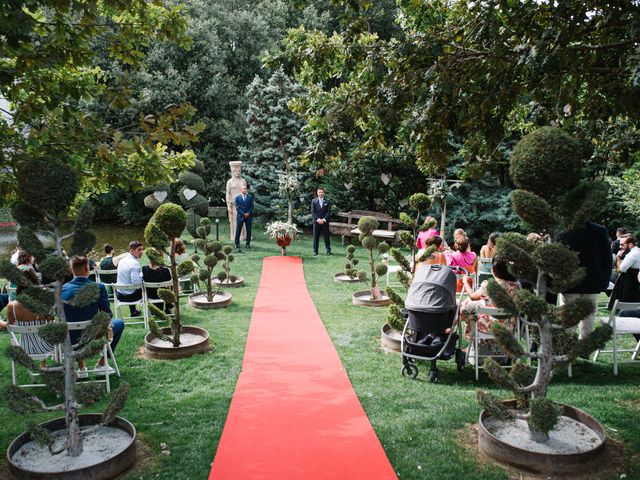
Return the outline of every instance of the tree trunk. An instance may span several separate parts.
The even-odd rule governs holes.
[[[441,206],[441,220],[440,235],[443,240],[446,246],[445,234],[446,212],[446,199],[444,199],[440,202]]]
[[[371,272],[371,287],[370,291],[372,300],[377,300],[380,296],[377,287],[375,268],[374,260],[373,255],[373,251],[368,249],[369,260]]]
[[[209,267],[206,268],[208,268],[207,287],[207,301],[212,303],[213,299],[213,289],[211,277],[212,276],[213,268]]]
[[[546,398],[548,385],[551,379],[554,364],[553,353],[553,340],[551,323],[547,315],[543,315],[542,319],[539,326],[540,342],[538,353],[538,365],[535,378],[533,383],[532,398]],[[538,296],[545,298],[547,292],[546,277],[544,271],[539,271],[536,288]]]
[[[75,377],[73,350],[68,330],[67,334],[62,346],[65,379],[64,394],[65,421],[68,435],[68,452],[69,456],[76,457],[82,453],[83,449],[81,433],[81,429],[78,417],[78,411],[74,393]],[[62,285],[59,280],[54,283],[55,295],[55,305],[61,322],[67,323],[62,300]],[[53,232],[56,245],[56,252],[62,259],[62,240],[56,225]]]
[[[293,218],[292,220],[293,214],[293,203],[292,196],[290,193],[288,196],[288,218],[287,222],[290,224],[294,223],[293,222]]]
[[[180,313],[179,290],[179,279],[177,273],[177,268],[175,254],[175,238],[171,238],[171,243],[170,257],[171,265],[171,271],[173,283],[173,288],[176,299],[174,307],[174,315],[172,323],[173,343],[173,347],[179,347],[181,343],[180,340],[181,328]]]

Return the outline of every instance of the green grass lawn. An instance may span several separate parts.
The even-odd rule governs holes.
[[[379,347],[381,327],[387,310],[351,306],[351,292],[366,287],[334,283],[333,275],[343,269],[344,249],[334,237],[333,256],[312,256],[311,240],[307,234],[289,248],[289,255],[302,255],[308,288],[368,416],[400,479],[495,479],[508,478],[506,470],[481,463],[455,440],[460,430],[477,421],[480,409],[474,399],[476,387],[499,392],[484,376],[476,384],[471,366],[458,374],[453,361],[440,363],[440,384],[428,384],[425,364],[421,364],[420,376],[414,381],[400,376],[400,355],[383,353]],[[233,265],[235,272],[246,277],[246,287],[233,290],[234,302],[229,308],[210,312],[184,308],[184,323],[205,327],[211,334],[213,349],[211,353],[173,362],[141,359],[137,354],[145,333],[140,326],[127,327],[116,353],[124,379],[132,384],[131,398],[121,415],[133,422],[149,451],[143,465],[127,475],[126,479],[203,479],[207,477],[222,430],[240,369],[252,306],[261,272],[261,257],[280,253],[274,243],[264,237],[261,229],[256,229],[254,248],[247,254],[238,255]],[[626,479],[640,478],[637,464],[640,452],[640,365],[621,365],[619,377],[614,378],[608,357],[595,365],[582,362],[575,367],[572,380],[562,371],[556,376],[550,389],[550,398],[585,410],[603,422],[609,436],[624,443],[627,451]],[[0,445],[3,449],[23,430],[26,419],[14,415],[0,404],[0,416],[3,420],[0,432]],[[0,384],[4,387],[10,383],[9,362],[3,359],[0,363]],[[33,417],[39,422],[58,415],[44,414]],[[0,349],[8,344],[8,335],[0,335]],[[4,458],[0,462],[0,479],[5,471]],[[162,454],[161,442],[165,444],[170,455]],[[103,402],[87,411],[100,411]]]

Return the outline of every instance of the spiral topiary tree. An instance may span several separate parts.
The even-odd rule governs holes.
[[[179,287],[179,278],[192,273],[195,267],[191,260],[186,260],[178,265],[176,259],[175,245],[186,227],[187,215],[181,206],[171,203],[165,203],[159,207],[149,221],[144,232],[145,241],[155,249],[170,258],[170,267],[173,285],[173,289],[158,289],[158,295],[165,303],[174,305],[174,313],[171,317],[171,336],[164,334],[153,318],[148,319],[151,333],[157,338],[172,342],[174,347],[179,347],[181,343],[180,338],[182,327],[178,297]],[[167,320],[167,314],[151,303],[149,307],[154,316],[163,320]]]
[[[418,263],[426,260],[435,252],[435,245],[427,248],[420,258],[416,258],[417,249],[416,245],[419,232],[433,227],[437,224],[434,219],[427,217],[423,218],[424,214],[432,204],[431,198],[424,193],[414,193],[409,199],[408,206],[413,210],[412,214],[400,212],[400,220],[411,230],[404,230],[400,232],[399,237],[401,244],[410,249],[412,261],[408,261],[399,248],[391,248],[390,253],[401,268],[397,273],[399,281],[407,291]],[[402,312],[404,301],[400,295],[391,287],[387,286],[385,290],[393,302],[389,307],[387,318],[387,323],[396,330],[402,330],[404,323]]]
[[[372,233],[378,226],[378,222],[374,217],[368,216],[363,216],[358,222],[358,226],[360,233],[359,239],[363,247],[368,251],[368,255],[370,270],[371,281],[370,285],[371,299],[376,301],[382,297],[377,282],[378,276],[384,276],[387,271],[387,266],[383,264],[376,264],[377,257],[389,251],[389,245],[385,242],[378,243]],[[374,250],[377,250],[378,254],[374,257]]]
[[[536,245],[520,234],[508,233],[501,236],[497,243],[497,255],[509,263],[513,274],[534,282],[535,292],[520,289],[513,298],[495,281],[489,281],[488,292],[494,305],[514,315],[521,315],[533,330],[539,344],[537,352],[526,352],[510,331],[503,325],[496,322],[492,327],[497,343],[512,358],[521,360],[529,358],[538,362],[535,372],[519,360],[509,374],[492,359],[486,359],[484,363],[487,373],[498,385],[510,388],[515,392],[519,408],[527,410],[526,417],[532,439],[538,442],[545,442],[556,424],[561,411],[560,407],[547,398],[548,386],[556,368],[573,361],[578,357],[588,357],[592,351],[603,346],[611,336],[611,327],[606,325],[598,328],[585,338],[578,340],[574,327],[593,310],[593,305],[586,298],[578,298],[560,307],[547,303],[546,295],[548,291],[560,293],[580,282],[584,275],[577,254],[556,241],[560,232],[583,224],[606,202],[606,187],[599,183],[581,180],[580,144],[558,128],[544,127],[524,137],[511,154],[511,172],[518,188],[512,194],[512,203],[515,212],[535,231],[549,235],[550,242]],[[521,414],[508,410],[492,395],[479,391],[478,400],[492,415],[505,419]],[[563,173],[550,182],[548,177],[560,168]],[[559,185],[554,182],[560,176]]]
[[[231,264],[235,258],[232,254],[232,247],[228,245],[224,246],[218,241],[214,241],[207,239],[210,232],[210,221],[207,217],[200,220],[200,225],[196,231],[196,246],[204,252],[205,256],[202,260],[203,265],[200,264],[201,258],[195,254],[191,257],[192,261],[200,267],[200,271],[198,275],[192,276],[192,282],[196,283],[205,283],[207,292],[207,301],[212,303],[214,295],[219,293],[223,282],[227,279],[231,284],[238,278],[231,274]],[[214,269],[218,264],[222,264],[222,270],[216,276],[220,283],[218,288],[214,293],[212,280]]]
[[[356,247],[352,245],[348,245],[347,249],[345,269],[344,274],[348,276],[352,280],[357,279],[362,280],[366,280],[366,272],[357,270],[357,266],[359,261],[355,256]]]
[[[94,213],[92,205],[86,202],[79,209],[71,233],[62,234],[60,228],[80,190],[79,174],[65,162],[56,158],[32,158],[23,163],[16,172],[18,186],[16,194],[17,200],[12,213],[19,225],[18,238],[20,245],[35,257],[44,278],[50,281],[46,289],[35,286],[9,261],[0,261],[0,276],[25,288],[17,297],[18,301],[34,313],[45,316],[53,316],[54,320],[40,329],[39,335],[51,345],[60,346],[63,354],[62,364],[44,367],[33,361],[21,347],[9,346],[6,351],[7,356],[34,373],[41,373],[48,388],[65,401],[50,407],[40,398],[16,386],[5,388],[4,396],[10,409],[21,414],[60,410],[64,411],[67,438],[61,447],[54,448],[54,439],[49,431],[33,424],[29,428],[32,438],[47,445],[52,455],[66,452],[72,457],[78,457],[83,451],[83,437],[89,432],[89,428],[81,428],[78,416],[79,407],[96,402],[104,392],[104,384],[76,384],[77,377],[74,367],[74,358],[84,360],[93,357],[101,352],[106,341],[111,317],[103,312],[98,313],[77,344],[71,345],[62,296],[62,284],[69,271],[68,263],[63,257],[62,242],[71,238],[70,254],[83,256],[95,245],[95,236],[90,230]],[[114,392],[102,418],[101,425],[110,425],[125,403],[130,389],[129,384],[123,383]],[[80,307],[96,302],[100,293],[96,284],[90,283],[78,291],[74,298],[65,303]],[[35,233],[46,234],[54,240],[54,249],[48,252]]]
[[[187,217],[187,228],[190,234],[195,237],[195,231],[200,223],[200,217],[206,217],[208,214],[208,201],[203,192],[206,192],[206,185],[201,175],[205,172],[205,165],[199,160],[195,160],[194,166],[189,170],[182,171],[179,175],[178,180],[182,185],[179,191],[179,198],[186,210]]]

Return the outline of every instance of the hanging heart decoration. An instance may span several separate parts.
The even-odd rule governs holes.
[[[347,190],[351,190],[351,189],[353,185],[353,183],[345,183],[344,185]]]
[[[165,191],[155,191],[153,194],[154,198],[160,203],[163,203],[164,201],[167,197],[168,193]]]
[[[191,200],[192,199],[197,195],[197,191],[192,189],[184,189],[183,192],[183,194],[187,200]]]
[[[380,175],[381,181],[382,181],[384,185],[388,185],[391,179],[391,176],[385,173],[383,173]]]
[[[408,203],[409,202],[405,199],[403,199],[399,201],[399,204],[401,208],[404,208]]]

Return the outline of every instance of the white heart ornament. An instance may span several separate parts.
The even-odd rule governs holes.
[[[399,202],[400,207],[405,207],[408,203],[409,202],[405,199],[401,200]]]
[[[384,185],[388,185],[391,179],[391,176],[385,173],[383,173],[380,175],[381,181],[382,181]]]
[[[344,185],[347,190],[351,190],[351,189],[353,185],[352,183],[345,183]]]
[[[166,191],[155,191],[153,194],[154,198],[160,203],[163,203],[167,196],[168,195]]]
[[[192,199],[197,195],[197,191],[196,190],[188,189],[184,189],[183,192],[183,194],[187,200],[191,200]]]

